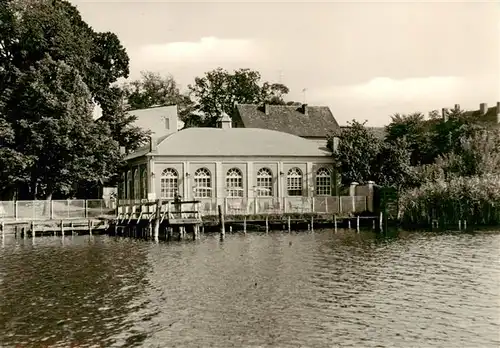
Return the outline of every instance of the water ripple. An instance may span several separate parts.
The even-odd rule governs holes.
[[[199,242],[154,243],[121,238],[96,237],[42,238],[31,240],[5,240],[0,251],[0,341],[3,347],[25,346],[78,347],[429,347],[500,347],[500,315],[500,233],[462,234],[403,233],[397,238],[384,239],[369,233],[356,233],[338,230],[307,233],[233,234],[222,243],[216,237],[206,236]]]

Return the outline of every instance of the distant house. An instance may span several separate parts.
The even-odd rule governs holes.
[[[470,111],[466,111],[464,115],[471,120],[479,124],[490,126],[500,127],[500,102],[496,102],[496,106],[488,108],[487,103],[481,103],[478,110]]]
[[[178,110],[177,105],[172,105],[168,106],[162,106],[133,110],[126,112],[130,115],[133,115],[137,117],[134,125],[144,130],[149,130],[156,137],[162,137],[177,131],[183,127],[183,122],[178,119]]]
[[[338,131],[340,127],[328,106],[311,106],[304,104],[300,106],[274,105],[238,104],[234,109],[232,116],[233,128],[257,128],[278,131],[298,136],[313,141],[321,147],[325,147],[326,143],[327,135],[333,131]]]

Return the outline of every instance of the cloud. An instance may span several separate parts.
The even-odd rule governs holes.
[[[363,84],[343,86],[336,86],[320,91],[313,92],[315,98],[322,99],[334,96],[336,98],[362,100],[378,103],[395,102],[412,102],[424,100],[428,101],[437,100],[446,100],[458,94],[464,83],[463,79],[459,77],[447,76],[430,76],[432,77],[410,78],[397,80],[386,77],[377,77]]]
[[[222,39],[215,37],[204,37],[196,42],[173,42],[165,44],[156,44],[143,46],[140,51],[141,59],[145,61],[188,64],[197,63],[225,63],[253,61],[262,57],[262,52],[253,40],[245,39]]]
[[[333,86],[322,89],[309,90],[307,96],[308,103],[318,105],[328,105],[341,124],[353,119],[362,120],[369,119],[369,125],[378,126],[386,124],[390,121],[389,116],[397,112],[402,113],[407,113],[419,111],[427,114],[430,110],[453,107],[457,102],[465,110],[476,110],[481,102],[493,103],[500,100],[498,79],[496,74],[487,74],[472,76],[436,76],[400,79],[394,79],[386,77],[377,77],[363,83],[354,85]]]

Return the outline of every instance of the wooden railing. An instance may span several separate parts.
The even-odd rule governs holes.
[[[243,198],[202,198],[192,202],[183,202],[183,205],[192,205],[189,211],[198,211],[200,216],[213,216],[218,214],[218,206],[220,205],[225,215],[271,215],[276,214],[299,213],[336,214],[350,214],[359,212],[363,212],[367,210],[367,196],[328,196],[326,197],[287,197],[283,198],[269,197]],[[119,200],[118,205],[118,214],[129,214],[139,209],[155,209],[155,202],[149,202],[146,200]],[[166,211],[175,205],[173,200],[163,201],[162,208]]]
[[[88,218],[111,217],[116,216],[117,201],[112,199],[107,200],[103,199],[98,199],[94,200],[37,200],[29,201],[25,200],[11,201],[0,201],[0,220],[26,220],[31,221],[44,220],[79,219]]]

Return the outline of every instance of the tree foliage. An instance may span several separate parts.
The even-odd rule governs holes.
[[[21,184],[28,185],[33,196],[50,195],[54,193],[67,194],[77,182],[105,180],[113,175],[120,160],[117,141],[121,134],[113,133],[110,126],[117,117],[117,95],[111,86],[120,78],[128,76],[129,57],[115,34],[94,32],[82,19],[77,9],[67,1],[57,0],[4,0],[0,9],[0,162],[0,188],[4,193]],[[93,101],[101,105],[106,122],[96,123],[92,118]],[[128,122],[122,118],[121,123]]]
[[[333,155],[340,173],[341,181],[343,185],[348,185],[352,182],[364,183],[371,180],[375,180],[377,175],[375,169],[381,144],[380,140],[375,137],[364,125],[364,123],[360,123],[353,119],[348,128],[344,129],[340,134],[336,134],[331,136],[328,141],[328,148],[333,149],[334,136],[338,136],[339,140],[337,148]]]
[[[192,112],[194,107],[193,103],[188,95],[181,93],[180,89],[174,78],[170,75],[162,76],[158,73],[147,71],[143,71],[140,78],[129,83],[124,86],[125,95],[128,110],[133,110],[147,108],[155,106],[159,106],[178,105],[179,118],[184,121]]]
[[[289,92],[288,88],[282,84],[272,83],[267,82],[261,83],[261,76],[259,72],[248,69],[238,69],[231,73],[221,68],[218,68],[214,70],[206,72],[204,76],[195,78],[194,84],[188,86],[195,104],[195,109],[196,113],[193,117],[194,120],[187,120],[194,124],[198,122],[208,126],[214,126],[217,120],[223,112],[231,115],[235,103],[246,104],[258,104],[266,102],[272,104],[285,104],[283,97]]]

